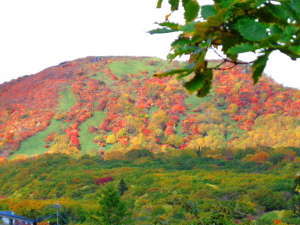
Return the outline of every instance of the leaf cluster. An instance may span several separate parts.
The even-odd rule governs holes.
[[[184,55],[189,56],[189,65],[180,69],[156,74],[159,77],[177,75],[179,79],[189,75],[194,76],[184,84],[186,89],[192,92],[197,92],[198,96],[202,96],[207,95],[210,89],[212,81],[212,71],[221,67],[224,63],[239,64],[246,64],[238,60],[238,55],[247,52],[254,52],[258,54],[257,60],[251,62],[253,73],[253,79],[255,83],[259,80],[268,61],[269,56],[273,51],[278,50],[287,55],[294,60],[300,57],[300,2],[297,0],[246,0],[242,1],[238,0],[214,0],[214,4],[208,5],[200,5],[202,1],[192,0],[168,0],[172,12],[179,9],[181,3],[184,10],[185,24],[180,24],[168,21],[168,16],[166,21],[158,24],[160,28],[150,31],[151,34],[157,34],[175,32],[179,33],[178,37],[171,45],[171,51],[168,57],[171,60]],[[221,49],[225,56],[220,64],[215,67],[209,67],[205,57],[209,49]],[[157,5],[158,9],[162,6],[163,0],[159,0]]]

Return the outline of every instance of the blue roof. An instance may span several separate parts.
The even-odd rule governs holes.
[[[0,217],[4,217],[6,218],[20,220],[26,222],[32,223],[36,222],[36,220],[28,218],[22,216],[14,215],[15,214],[11,211],[0,211]]]
[[[15,213],[12,211],[0,211],[0,213],[5,213],[13,215]]]

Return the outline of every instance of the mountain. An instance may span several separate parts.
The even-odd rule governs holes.
[[[249,68],[245,66],[239,66],[226,70],[215,71],[213,89],[209,95],[203,98],[199,98],[186,92],[182,87],[181,82],[173,78],[156,78],[152,76],[154,72],[166,70],[180,66],[179,62],[170,63],[156,58],[140,57],[89,57],[62,63],[33,75],[23,77],[0,85],[0,157],[5,158],[15,158],[47,153],[64,153],[68,154],[100,152],[105,159],[120,159],[124,153],[134,150],[149,150],[155,153],[176,150],[197,150],[206,157],[230,159],[241,154],[249,160],[259,161],[268,157],[268,152],[273,151],[293,157],[300,147],[300,90],[283,87],[265,75],[254,87]],[[251,157],[242,154],[250,149]],[[264,154],[260,154],[263,148]]]

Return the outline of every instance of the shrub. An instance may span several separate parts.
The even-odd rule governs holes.
[[[134,150],[130,151],[125,154],[126,159],[130,160],[134,160],[145,157],[152,157],[153,155],[153,153],[148,150],[144,149],[142,150]]]

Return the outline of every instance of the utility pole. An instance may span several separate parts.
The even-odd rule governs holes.
[[[61,205],[59,204],[54,204],[53,207],[56,208],[56,220],[57,218],[56,224],[59,225],[59,210],[61,207]]]

